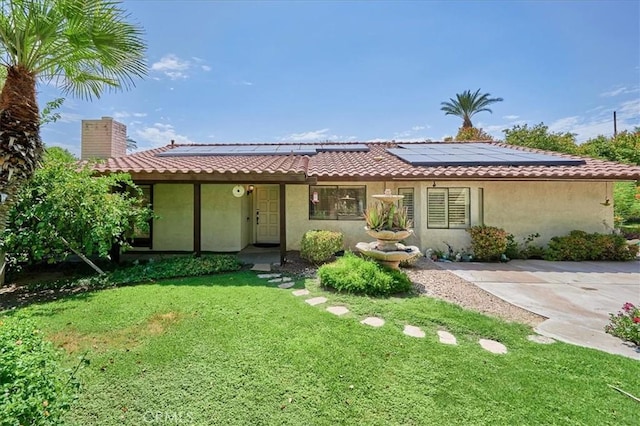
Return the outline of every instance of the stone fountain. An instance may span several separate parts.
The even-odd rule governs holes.
[[[412,229],[388,225],[386,220],[382,220],[384,224],[375,229],[371,229],[369,226],[365,227],[366,233],[377,240],[374,242],[361,242],[357,243],[356,248],[364,255],[372,258],[382,264],[390,267],[394,269],[398,269],[401,262],[410,260],[421,255],[419,248],[415,246],[406,246],[398,242],[409,237],[413,233]],[[384,194],[376,195],[371,196],[381,203],[381,212],[393,216],[395,209],[394,203],[399,200],[403,199],[404,195],[396,195],[392,194],[390,189],[386,189]]]

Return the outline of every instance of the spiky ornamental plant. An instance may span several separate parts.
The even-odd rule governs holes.
[[[0,0],[0,66],[6,70],[6,80],[0,95],[0,224],[0,230],[4,227],[10,200],[21,184],[32,176],[42,156],[43,146],[40,136],[40,118],[36,95],[36,83],[41,80],[53,82],[66,94],[86,99],[98,98],[106,90],[128,89],[134,85],[134,79],[146,75],[147,69],[144,59],[146,44],[142,38],[143,32],[142,28],[127,21],[129,16],[120,6],[120,1],[100,0]]]
[[[445,112],[445,115],[454,115],[463,119],[462,129],[474,127],[471,121],[471,117],[477,113],[485,111],[492,113],[492,110],[487,107],[494,103],[503,101],[503,98],[491,98],[489,93],[480,94],[480,88],[477,91],[473,93],[468,89],[460,94],[456,94],[456,99],[451,98],[448,102],[441,102],[441,110]]]

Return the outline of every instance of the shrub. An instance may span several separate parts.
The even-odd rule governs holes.
[[[27,318],[14,316],[0,316],[0,424],[5,425],[23,424],[36,425],[60,424],[63,414],[69,407],[73,399],[76,383],[61,367],[58,362],[58,355],[51,343],[45,340],[33,321]]]
[[[520,259],[539,258],[543,258],[546,250],[540,246],[531,244],[534,240],[540,237],[540,233],[534,233],[522,238],[521,244],[517,242],[515,237],[512,233],[507,235],[507,246],[505,250],[505,254],[508,259]]]
[[[300,256],[304,259],[314,264],[320,264],[325,262],[333,257],[335,253],[343,249],[343,233],[324,230],[307,231],[302,237]]]
[[[332,263],[321,266],[317,272],[322,285],[344,292],[371,295],[386,295],[410,291],[412,287],[411,281],[403,272],[384,267],[372,260],[361,258],[348,251],[343,257]]]
[[[208,275],[216,273],[235,271],[241,268],[241,262],[234,256],[228,255],[208,255],[199,257],[192,256],[186,257],[175,257],[158,260],[150,259],[148,262],[135,264],[129,267],[115,270],[109,274],[109,281],[114,285],[125,284],[149,281],[168,278]]]
[[[565,261],[605,260],[616,261],[624,261],[634,259],[638,251],[638,247],[629,245],[623,236],[611,234],[603,234],[595,233],[591,234],[578,230],[573,230],[567,236],[553,237],[550,241],[545,256],[546,260]]]
[[[507,248],[507,232],[500,228],[482,225],[484,226],[476,226],[472,227],[467,230],[471,236],[471,246],[475,259],[481,261],[499,261]]]
[[[605,328],[606,332],[622,339],[622,340],[631,342],[640,347],[640,309],[632,304],[628,302],[623,305],[622,310],[615,315],[610,313],[610,323]]]

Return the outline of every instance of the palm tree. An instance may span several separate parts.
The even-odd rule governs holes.
[[[492,110],[486,107],[494,103],[503,101],[503,98],[490,98],[490,93],[480,94],[480,89],[473,93],[469,89],[457,95],[455,100],[451,98],[449,102],[442,102],[441,110],[445,111],[445,115],[454,115],[463,119],[462,129],[474,127],[470,118],[478,112],[487,111],[492,113]]]
[[[143,32],[142,28],[127,21],[128,15],[116,0],[0,0],[0,67],[4,68],[6,79],[0,95],[0,226],[0,230],[4,228],[8,205],[5,201],[11,198],[20,184],[32,176],[42,155],[43,147],[39,133],[40,119],[36,95],[36,83],[41,80],[54,82],[64,93],[86,99],[98,98],[106,90],[128,89],[134,85],[134,78],[146,76],[147,68],[144,58],[146,44],[142,38]]]

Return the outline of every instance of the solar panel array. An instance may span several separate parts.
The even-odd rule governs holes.
[[[544,154],[524,151],[513,148],[482,143],[427,143],[423,144],[398,144],[399,148],[389,148],[387,151],[413,166],[527,166],[532,165],[555,166],[570,166],[586,164],[584,160],[549,154]]]
[[[254,144],[241,145],[201,145],[179,146],[156,155],[160,157],[208,156],[269,155],[314,155],[320,152],[369,152],[368,146],[364,144],[319,144],[315,145],[297,144],[276,145]]]

